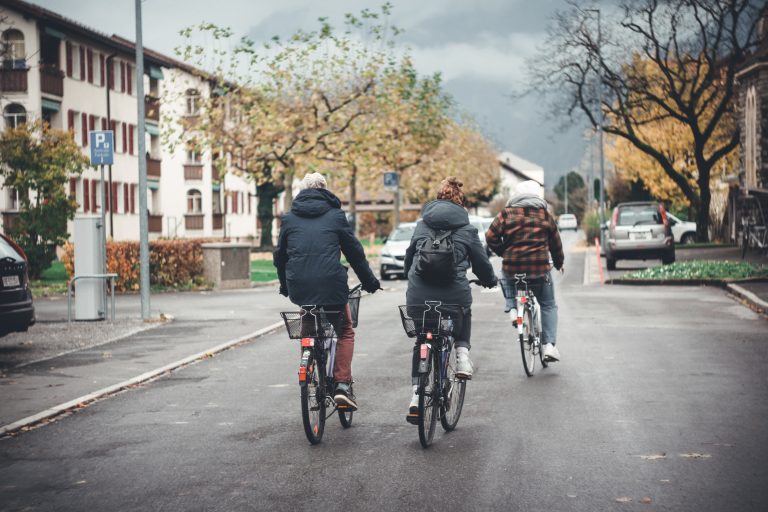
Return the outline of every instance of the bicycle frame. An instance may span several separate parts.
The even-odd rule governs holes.
[[[428,374],[431,369],[431,364],[438,364],[440,369],[437,373],[438,379],[438,385],[437,389],[442,390],[447,379],[447,374],[450,351],[453,349],[450,335],[439,333],[442,323],[442,312],[438,309],[443,303],[435,301],[429,301],[424,304],[430,307],[424,311],[422,318],[422,327],[427,325],[427,317],[430,312],[436,313],[437,321],[435,325],[438,333],[434,334],[432,331],[425,328],[426,332],[419,334],[417,338],[420,345],[418,374]],[[441,403],[444,399],[443,392],[441,392],[438,397],[432,397]]]

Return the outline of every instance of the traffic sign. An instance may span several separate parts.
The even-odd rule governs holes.
[[[397,190],[399,186],[399,173],[395,172],[386,172],[383,177],[385,190],[391,191],[393,192]]]
[[[92,131],[89,133],[90,141],[90,157],[91,165],[113,165],[114,157],[114,135],[112,131]]]

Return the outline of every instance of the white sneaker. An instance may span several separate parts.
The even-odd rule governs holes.
[[[560,355],[559,351],[555,345],[551,343],[544,344],[542,349],[543,351],[543,355],[546,361],[550,362],[559,361],[560,359]]]
[[[418,414],[418,410],[419,398],[418,393],[414,393],[412,396],[409,406],[409,414]]]
[[[456,377],[464,379],[471,379],[473,372],[473,366],[471,361],[469,357],[468,349],[464,347],[460,347],[456,349],[457,362],[456,369]]]

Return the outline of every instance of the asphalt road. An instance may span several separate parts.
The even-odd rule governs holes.
[[[583,253],[572,251],[567,258],[567,275],[556,280],[560,312],[559,346],[564,360],[528,379],[524,374],[517,345],[511,342],[500,293],[477,290],[475,297],[472,356],[479,370],[468,387],[466,406],[456,432],[438,433],[431,449],[420,448],[416,428],[403,421],[409,397],[410,342],[401,331],[396,305],[404,301],[404,282],[396,282],[362,303],[354,367],[360,410],[355,416],[353,429],[344,430],[330,418],[322,445],[309,446],[301,429],[297,377],[297,345],[280,332],[98,403],[42,428],[0,441],[0,510],[460,510],[593,511],[598,510],[755,511],[768,509],[766,425],[768,421],[766,322],[714,288],[582,286]]]

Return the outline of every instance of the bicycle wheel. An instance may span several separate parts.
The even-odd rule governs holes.
[[[431,444],[436,426],[438,413],[439,395],[437,371],[439,371],[439,367],[433,356],[433,359],[429,373],[420,377],[418,409],[419,414],[418,423],[419,438],[423,447],[426,448]],[[435,350],[432,354],[438,354]]]
[[[443,401],[440,407],[440,418],[442,426],[445,431],[452,431],[456,426],[458,422],[462,411],[466,387],[466,379],[458,379],[456,376],[456,349],[450,351],[445,379],[443,383]]]
[[[347,409],[337,409],[338,413],[339,420],[343,428],[350,428],[352,425],[353,415],[354,411]]]
[[[317,444],[321,442],[324,430],[326,414],[326,401],[325,384],[326,380],[324,364],[314,364],[317,362],[310,359],[306,382],[301,384],[301,400],[302,416],[305,433],[307,438],[311,444]]]
[[[520,343],[521,351],[525,373],[530,377],[534,375],[535,369],[535,358],[533,338],[532,317],[530,309],[526,307],[523,319],[523,332],[520,338]]]

